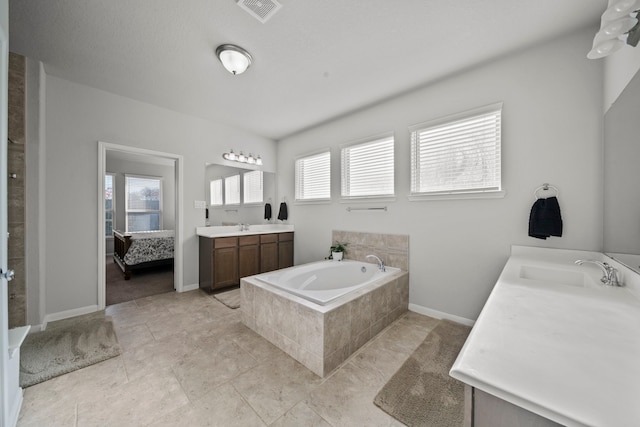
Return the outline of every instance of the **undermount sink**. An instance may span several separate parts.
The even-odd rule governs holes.
[[[522,265],[520,269],[519,276],[520,278],[525,279],[539,281],[578,287],[597,287],[597,283],[590,275],[585,272],[566,269],[560,269],[526,265]]]

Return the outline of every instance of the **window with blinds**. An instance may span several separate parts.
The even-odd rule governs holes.
[[[313,201],[330,200],[330,150],[324,152],[299,158],[295,161],[295,197],[297,201]]]
[[[159,230],[162,228],[162,178],[125,175],[125,199],[126,221],[126,232]]]
[[[210,206],[223,206],[223,182],[222,177],[218,179],[212,180],[210,182]]]
[[[105,177],[105,232],[107,237],[113,237],[113,231],[115,228],[115,176],[112,174],[106,174]]]
[[[365,141],[361,141],[343,148],[341,152],[341,194],[343,198],[381,197],[394,195],[394,135],[390,134]]]
[[[409,129],[411,133],[411,195],[429,195],[467,193],[501,192],[501,120],[502,102],[456,115],[414,126]]]
[[[263,203],[263,172],[259,170],[248,172],[243,174],[244,189],[243,196],[243,200],[245,204],[258,203]]]
[[[225,192],[225,205],[236,205],[240,204],[240,174],[224,178]]]

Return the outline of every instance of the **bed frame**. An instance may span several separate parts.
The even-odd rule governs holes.
[[[173,258],[167,259],[144,262],[138,264],[132,265],[127,264],[124,260],[125,256],[131,245],[131,236],[118,233],[114,231],[113,235],[114,237],[114,256],[113,254],[114,262],[120,267],[123,272],[125,280],[130,280],[132,271],[142,269],[173,264]]]

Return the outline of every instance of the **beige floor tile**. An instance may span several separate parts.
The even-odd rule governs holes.
[[[122,351],[127,351],[154,341],[154,337],[151,333],[146,323],[130,326],[116,326],[115,330],[118,341],[121,347]]]
[[[179,408],[152,423],[153,427],[173,427],[180,426],[207,427],[211,426],[220,427],[236,426],[249,427],[267,426],[230,384],[225,384],[209,392],[200,399]]]
[[[189,401],[171,370],[157,371],[122,386],[114,393],[93,396],[93,399],[78,402],[78,427],[93,426],[116,426],[120,427],[131,426],[144,426],[180,407],[186,405]]]
[[[309,427],[330,427],[332,426],[321,417],[307,406],[303,401],[297,404],[283,416],[269,426],[274,427],[298,427],[302,426]]]
[[[64,425],[72,417],[75,424],[76,402],[83,397],[107,394],[112,392],[128,382],[122,359],[121,357],[116,357],[88,367],[75,371],[29,387],[24,390],[24,398],[20,417],[22,421],[27,424],[34,420],[45,419],[52,415]]]
[[[195,401],[218,386],[232,379],[254,367],[258,364],[256,360],[232,341],[220,342],[215,351],[199,350],[185,356],[177,363],[172,366],[173,371],[180,382],[185,392],[191,401]]]
[[[186,356],[198,350],[191,336],[186,332],[182,332],[173,335],[161,340],[155,340],[143,346],[124,351],[121,355],[123,359],[127,374],[130,380],[136,379],[155,371],[170,367],[178,363]]]
[[[371,384],[379,383],[379,373],[359,368],[352,363],[348,363],[337,371],[307,397],[305,403],[314,411],[333,426],[390,426],[394,419],[373,404],[373,400],[378,391],[378,387]]]
[[[306,398],[311,391],[321,383],[322,379],[314,374],[302,365],[290,357],[283,354],[282,356],[264,362],[255,368],[238,377],[232,381],[233,386],[247,401],[263,420],[268,424],[272,423],[288,411],[300,401]]]

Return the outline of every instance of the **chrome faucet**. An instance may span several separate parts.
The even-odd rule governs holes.
[[[603,284],[611,286],[622,286],[618,280],[617,273],[617,269],[605,262],[601,262],[596,260],[576,260],[574,264],[581,265],[585,263],[590,263],[594,264],[598,266],[602,269],[603,273],[603,277],[600,279]]]
[[[239,226],[240,231],[249,231],[249,229],[250,225],[247,223],[240,223]]]
[[[371,257],[371,258],[375,258],[377,261],[379,270],[383,272],[387,271],[383,261],[377,256],[372,254],[371,254],[366,256],[367,259]]]

